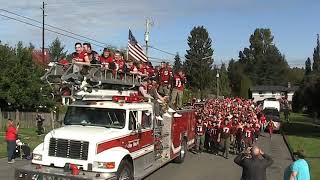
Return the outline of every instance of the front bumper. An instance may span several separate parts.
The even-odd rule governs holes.
[[[43,166],[39,169],[38,168],[37,170],[35,165],[30,164],[25,166],[21,167],[15,169],[15,179],[18,180],[70,180],[94,180],[103,179],[112,180],[116,180],[116,174],[114,173],[100,173],[96,172],[80,171],[79,175],[75,176],[70,173],[72,172],[64,172],[64,168],[59,168]]]

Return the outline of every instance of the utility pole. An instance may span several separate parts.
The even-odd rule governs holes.
[[[43,0],[42,6],[41,10],[42,8],[42,59],[44,63],[45,57],[45,38],[44,40],[45,36],[45,6],[46,4],[44,2]]]
[[[150,28],[153,24],[153,21],[151,19],[147,18],[146,20],[146,24],[145,37],[145,45],[146,49],[145,49],[146,51],[146,55],[148,59],[148,49],[149,43],[148,45],[149,41]]]
[[[219,96],[219,75],[220,77],[219,73],[219,69],[217,68],[216,80],[217,94],[216,95],[218,99]]]

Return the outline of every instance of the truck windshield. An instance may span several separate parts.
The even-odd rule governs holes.
[[[80,125],[87,126],[85,125],[92,126],[100,126],[110,128],[116,128],[120,129],[124,128],[125,124],[126,115],[126,111],[121,109],[113,109],[99,108],[85,107],[81,107],[69,106],[69,107],[65,116],[64,120],[64,124],[67,125]]]

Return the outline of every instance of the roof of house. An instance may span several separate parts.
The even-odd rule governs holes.
[[[261,85],[263,86],[254,86],[249,89],[252,91],[274,91],[289,92],[295,91],[300,87],[296,86],[292,86],[289,88],[285,86],[265,86]]]

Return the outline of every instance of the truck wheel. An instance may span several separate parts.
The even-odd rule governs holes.
[[[178,158],[177,156],[174,160],[175,163],[183,163],[186,156],[188,150],[187,147],[187,143],[185,139],[183,139],[181,146],[180,152]]]
[[[117,172],[117,179],[120,180],[134,180],[133,173],[133,169],[132,164],[125,160],[123,160],[120,164],[118,169]]]

